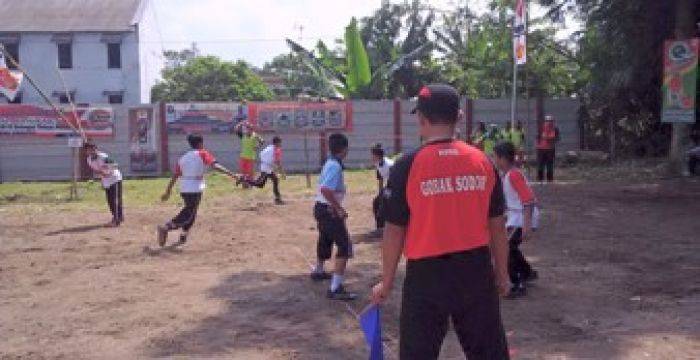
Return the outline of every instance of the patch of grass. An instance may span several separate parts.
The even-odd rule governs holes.
[[[105,194],[99,181],[88,181],[78,183],[79,200],[70,200],[70,182],[20,182],[0,184],[0,206],[19,205],[53,206],[57,209],[83,209],[104,208],[105,204]],[[132,179],[123,181],[123,197],[124,203],[131,207],[146,207],[160,203],[160,198],[168,183],[169,178],[151,178],[149,179]],[[243,190],[234,186],[234,182],[226,176],[216,173],[212,173],[207,176],[207,188],[205,192],[205,198],[243,198],[259,201],[270,200],[272,196],[270,181],[264,189],[257,189]],[[315,194],[318,175],[311,175],[311,188],[307,188],[305,175],[290,175],[286,180],[282,180],[280,186],[283,197],[294,198],[306,197],[310,198]],[[346,171],[346,182],[350,192],[361,192],[376,191],[376,179],[373,171]],[[176,183],[170,202],[179,202],[178,186]]]
[[[21,182],[0,184],[0,206],[21,205],[58,210],[105,208],[104,192],[98,180],[78,183],[80,199],[74,200],[69,199],[71,182]],[[556,175],[558,180],[600,181],[637,183],[657,180],[666,176],[664,159],[647,159],[645,160],[626,160],[610,165],[591,165],[583,164],[571,167],[558,167]],[[160,203],[160,197],[168,183],[168,178],[152,178],[124,180],[124,203],[131,207],[148,207]],[[212,173],[207,176],[207,187],[204,198],[225,198],[255,201],[270,201],[272,196],[270,182],[265,189],[244,190],[234,187],[234,182],[222,174]],[[318,175],[311,175],[311,187],[307,189],[305,175],[291,175],[281,182],[282,198],[311,198],[315,194]],[[374,193],[376,189],[376,178],[373,170],[348,170],[345,175],[349,193]],[[175,203],[180,201],[176,184],[170,202]],[[536,177],[536,168],[531,167],[530,178]]]

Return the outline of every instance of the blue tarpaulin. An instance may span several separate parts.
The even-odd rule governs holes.
[[[369,360],[384,360],[383,350],[381,328],[381,313],[379,308],[377,305],[373,305],[360,315],[360,325],[364,333],[366,341],[370,350]]]

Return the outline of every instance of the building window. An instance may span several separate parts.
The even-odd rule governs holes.
[[[112,94],[108,95],[108,103],[111,104],[122,104],[123,102],[123,95],[121,94]]]
[[[13,101],[8,99],[8,101],[7,102],[11,104],[21,104],[22,102],[22,93],[20,92],[21,93],[17,93]]]
[[[70,103],[68,95],[64,94],[60,94],[62,95],[58,95],[59,103],[64,104],[68,104]]]
[[[5,43],[4,46],[8,54],[18,63],[20,63],[19,52],[19,44],[17,43]],[[7,60],[6,59],[6,64],[9,69],[17,69],[17,68],[11,61]]]
[[[73,67],[72,44],[70,43],[57,43],[58,53],[58,64],[60,69],[70,69]]]
[[[108,63],[108,69],[121,69],[121,43],[107,43]]]

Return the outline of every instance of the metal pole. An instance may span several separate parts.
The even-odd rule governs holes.
[[[310,161],[308,145],[308,131],[304,130],[304,144],[305,166],[305,172],[306,182],[307,188],[311,188],[310,167]]]
[[[516,115],[517,97],[517,74],[518,66],[516,61],[514,57],[513,62],[513,83],[512,90],[511,113],[511,127],[514,128],[516,124],[516,120],[515,119]]]
[[[78,197],[77,188],[77,179],[78,165],[76,153],[77,149],[75,147],[71,147],[72,153],[73,170],[72,173],[72,182],[70,194],[70,199],[75,201]]]

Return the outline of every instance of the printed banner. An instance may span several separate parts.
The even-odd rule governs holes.
[[[698,67],[698,53],[700,46],[700,39],[696,38],[688,40],[668,41],[665,43],[664,64],[664,80],[662,89],[663,97],[663,101],[662,122],[671,123],[694,123],[696,120],[696,106]]]
[[[64,108],[65,116],[72,124],[69,124],[51,108],[19,104],[2,104],[0,108],[0,135],[65,136],[76,134],[71,125],[77,127],[79,123],[88,137],[114,136],[114,116],[113,109],[109,107],[80,107],[76,108],[77,120],[69,108]]]
[[[156,144],[155,125],[152,108],[133,108],[129,110],[129,134],[130,156],[130,170],[133,172],[153,172],[157,171],[157,159]]]
[[[244,103],[170,103],[166,105],[166,120],[168,133],[177,133],[181,134],[192,133],[199,133],[203,134],[212,133],[233,133],[234,128],[237,123],[248,119],[248,105]]]
[[[352,130],[352,108],[350,102],[334,101],[328,102],[274,102],[256,103],[254,108],[251,112],[251,120],[261,132],[277,132],[281,133],[290,132],[319,131],[344,130]]]
[[[3,50],[0,50],[0,92],[11,101],[13,101],[20,89],[21,83],[23,78],[23,74],[18,71],[12,71],[7,67],[4,52]]]
[[[527,60],[526,37],[526,7],[525,0],[517,0],[516,4],[513,34],[514,58],[518,65],[522,65],[526,64]]]

